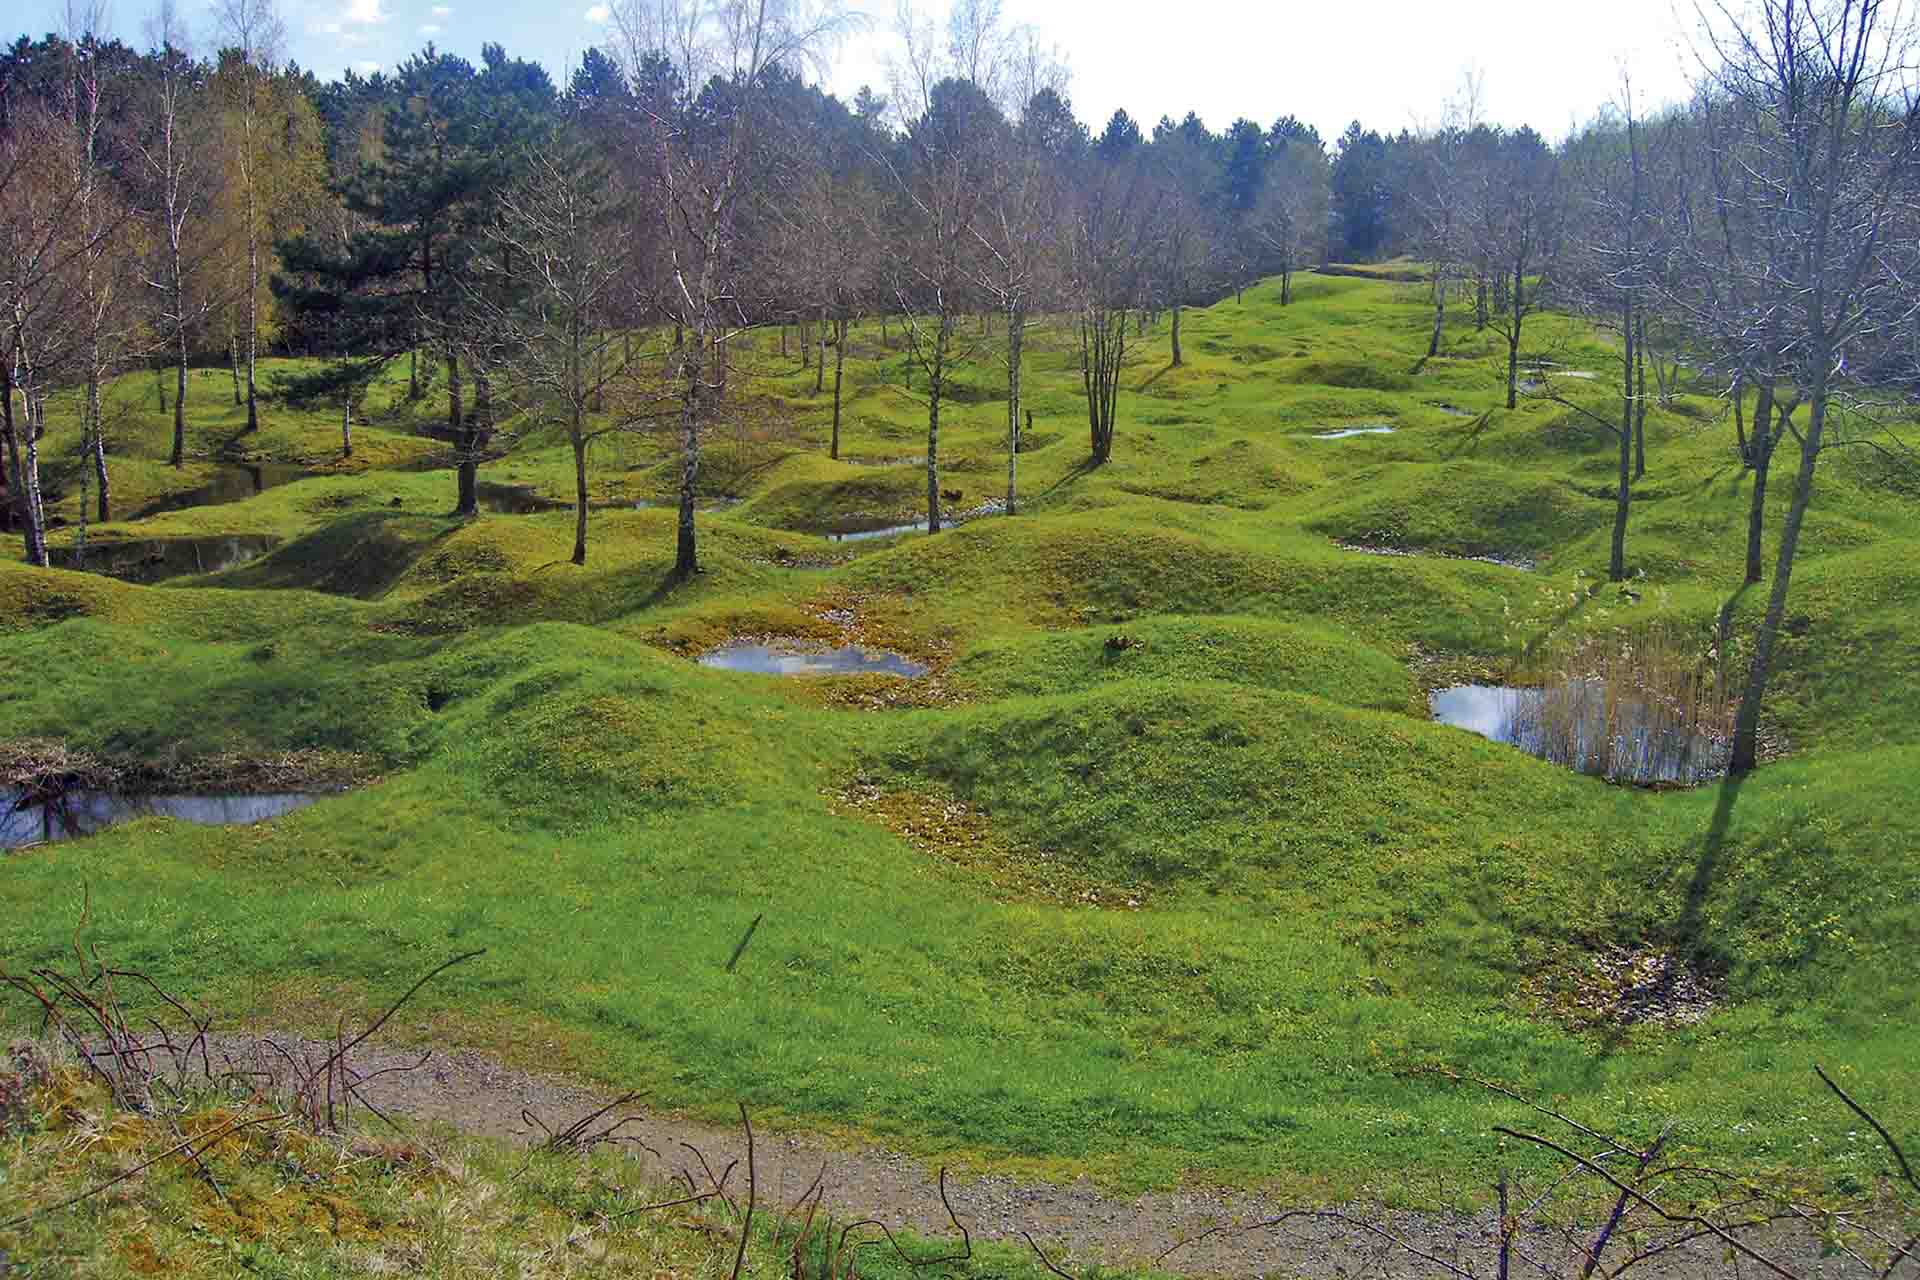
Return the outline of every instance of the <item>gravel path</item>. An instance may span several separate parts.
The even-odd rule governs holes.
[[[1104,1194],[1085,1179],[1059,1185],[991,1175],[948,1180],[949,1200],[974,1238],[1018,1243],[1028,1231],[1064,1266],[1100,1259],[1109,1265],[1145,1264],[1185,1240],[1160,1266],[1194,1276],[1395,1277],[1496,1274],[1496,1216],[1395,1212],[1368,1205],[1339,1206],[1341,1218],[1303,1217],[1253,1232],[1233,1228],[1271,1220],[1294,1207],[1227,1188],[1193,1187],[1127,1197]],[[614,1098],[569,1080],[512,1070],[478,1053],[436,1053],[418,1070],[396,1070],[364,1085],[365,1098],[386,1113],[450,1125],[470,1133],[523,1142],[540,1134],[522,1118],[526,1110],[559,1129]],[[841,1220],[864,1215],[938,1239],[955,1236],[940,1199],[935,1170],[916,1158],[882,1148],[850,1149],[798,1132],[767,1132],[756,1127],[756,1166],[762,1207],[792,1205],[824,1170],[824,1204]],[[704,1185],[694,1146],[716,1171],[739,1159],[727,1189],[744,1194],[745,1139],[737,1127],[718,1128],[668,1114],[649,1113],[621,1130],[652,1149],[643,1158],[665,1179],[687,1170]],[[1578,1276],[1579,1258],[1572,1245],[1546,1232],[1528,1232],[1517,1243],[1513,1276]],[[1633,1277],[1692,1277],[1733,1274],[1718,1244],[1687,1246],[1632,1268]],[[1803,1277],[1860,1274],[1819,1256],[1815,1241],[1779,1234],[1759,1243]],[[413,1065],[420,1055],[369,1044],[354,1050],[350,1060],[359,1076]],[[315,1054],[319,1046],[287,1037],[272,1039],[297,1053]],[[1895,1274],[1920,1280],[1920,1265],[1910,1264]],[[238,1043],[216,1045],[239,1061]],[[1440,1260],[1423,1262],[1403,1245]],[[1761,1274],[1747,1261],[1740,1274]]]

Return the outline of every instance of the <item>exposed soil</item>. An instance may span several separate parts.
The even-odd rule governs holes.
[[[1061,1185],[990,1174],[948,1181],[948,1200],[973,1238],[1021,1245],[1024,1231],[1043,1244],[1056,1263],[1148,1264],[1175,1248],[1159,1266],[1198,1276],[1405,1277],[1449,1274],[1446,1269],[1408,1254],[1408,1246],[1475,1275],[1494,1275],[1497,1215],[1397,1212],[1374,1205],[1350,1204],[1260,1230],[1245,1229],[1298,1209],[1256,1193],[1203,1185],[1126,1197],[1105,1194],[1085,1179]],[[435,1053],[416,1070],[417,1054],[369,1045],[354,1050],[351,1063],[361,1079],[388,1070],[362,1087],[367,1099],[392,1117],[450,1125],[468,1133],[522,1141],[543,1136],[528,1114],[557,1131],[615,1096],[559,1078],[518,1072],[476,1053]],[[941,1201],[936,1168],[916,1158],[880,1147],[851,1148],[810,1135],[756,1127],[755,1166],[760,1203],[768,1213],[791,1204],[821,1175],[825,1204],[841,1220],[860,1215],[942,1239],[956,1236]],[[648,1168],[668,1181],[686,1174],[705,1188],[699,1156],[716,1172],[739,1160],[727,1190],[744,1195],[746,1145],[741,1131],[650,1112],[620,1131],[641,1139]],[[1578,1275],[1578,1246],[1550,1231],[1532,1229],[1515,1240],[1514,1275]],[[1720,1244],[1689,1244],[1635,1266],[1635,1276],[1682,1277],[1728,1274]],[[1803,1275],[1822,1274],[1816,1240],[1776,1235],[1760,1243]],[[321,1045],[289,1037],[273,1037],[290,1052],[325,1058]],[[223,1046],[237,1057],[239,1041]]]

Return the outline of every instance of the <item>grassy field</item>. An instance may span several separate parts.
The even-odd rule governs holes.
[[[706,488],[741,502],[701,516],[704,574],[672,587],[673,514],[631,504],[667,496],[666,442],[627,436],[596,454],[589,563],[572,567],[570,512],[448,518],[454,492],[397,374],[377,391],[350,466],[339,461],[337,415],[273,405],[249,437],[218,373],[194,405],[196,466],[175,475],[149,375],[115,389],[114,484],[127,511],[205,482],[211,457],[235,453],[324,473],[242,500],[103,527],[96,539],[263,534],[279,549],[237,570],[153,586],[0,564],[0,739],[41,738],[132,761],[320,749],[359,761],[368,783],[266,827],[211,829],[147,820],[0,860],[0,958],[17,967],[65,949],[87,886],[99,950],[259,1024],[330,1027],[333,1009],[366,1009],[454,950],[488,951],[424,992],[401,1034],[652,1090],[654,1101],[722,1119],[743,1098],[763,1117],[985,1166],[1143,1186],[1211,1178],[1311,1195],[1407,1198],[1525,1157],[1486,1135],[1513,1106],[1432,1068],[1486,1075],[1636,1133],[1671,1120],[1711,1158],[1796,1167],[1839,1187],[1872,1181],[1885,1157],[1817,1088],[1816,1060],[1878,1099],[1911,1099],[1920,1085],[1913,950],[1920,941],[1920,484],[1912,467],[1845,453],[1827,461],[1807,531],[1769,733],[1785,754],[1743,783],[1670,793],[1612,788],[1427,720],[1423,689],[1452,673],[1522,676],[1582,636],[1668,626],[1706,651],[1743,562],[1747,486],[1720,403],[1697,394],[1655,411],[1629,544],[1635,595],[1605,587],[1611,439],[1542,399],[1506,411],[1497,339],[1460,324],[1431,361],[1418,286],[1308,275],[1283,309],[1275,282],[1185,318],[1186,365],[1170,369],[1164,320],[1128,370],[1114,461],[1088,471],[1076,354],[1051,331],[1029,343],[1034,432],[1021,459],[1023,514],[866,544],[820,538],[839,521],[913,516],[923,491],[924,411],[874,327],[855,332],[843,453],[882,466],[831,462],[813,376],[762,344],[736,373],[755,415],[716,446]],[[1685,1028],[1583,1023],[1566,1001],[1612,947],[1679,954],[1718,994],[1713,1015]],[[793,681],[708,670],[688,659],[732,636],[852,637],[933,663],[933,679]],[[1005,491],[1003,370],[989,354],[963,370],[941,449],[966,507]],[[1571,390],[1605,411],[1611,347],[1570,320],[1530,326],[1527,351],[1603,375]],[[572,460],[558,436],[533,428],[483,479],[569,495]],[[78,512],[71,428],[56,422],[51,454],[67,517]],[[1762,602],[1749,590],[1735,603],[1736,632],[1749,632]],[[1395,433],[1315,441],[1315,431],[1376,424]],[[750,920],[765,917],[734,973],[724,965]],[[1367,556],[1342,541],[1435,553]]]

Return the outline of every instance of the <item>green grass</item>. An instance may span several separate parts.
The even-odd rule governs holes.
[[[915,514],[924,471],[826,460],[826,404],[764,334],[734,374],[765,431],[717,449],[705,491],[744,501],[701,518],[705,574],[673,586],[671,512],[607,508],[592,515],[588,565],[570,565],[571,513],[450,520],[451,476],[413,469],[433,407],[385,389],[352,470],[100,531],[101,538],[267,533],[279,549],[239,570],[152,587],[0,565],[0,738],[47,737],[128,760],[319,747],[364,756],[380,780],[259,829],[202,829],[149,820],[0,862],[0,957],[17,966],[64,949],[86,885],[101,953],[190,988],[234,1017],[300,1022],[335,1000],[359,1008],[454,949],[489,949],[419,998],[432,1034],[628,1085],[720,1118],[742,1097],[766,1116],[988,1165],[1163,1186],[1193,1176],[1415,1198],[1431,1173],[1484,1174],[1504,1159],[1485,1134],[1511,1107],[1425,1071],[1439,1064],[1561,1099],[1573,1113],[1637,1131],[1677,1118],[1707,1155],[1845,1178],[1878,1168],[1809,1089],[1817,1060],[1898,1099],[1920,1084],[1910,957],[1920,938],[1920,693],[1905,676],[1920,663],[1920,515],[1908,473],[1855,461],[1828,467],[1809,527],[1770,725],[1793,751],[1740,786],[1661,794],[1611,788],[1427,721],[1410,659],[1509,673],[1589,630],[1674,625],[1706,645],[1743,560],[1747,479],[1705,394],[1656,410],[1628,548],[1640,600],[1584,592],[1607,562],[1609,437],[1550,402],[1504,410],[1501,352],[1463,316],[1430,362],[1419,285],[1304,275],[1287,309],[1272,282],[1185,319],[1186,365],[1169,369],[1164,324],[1127,372],[1115,459],[1088,471],[1075,352],[1050,328],[1029,344],[1034,449],[1021,455],[1022,515],[880,544],[830,544],[816,535],[840,520]],[[1580,1031],[1546,1018],[1525,993],[1533,977],[1577,971],[1598,947],[1670,946],[1712,978],[1725,1004],[1695,1028]],[[707,670],[686,659],[732,635],[842,636],[933,661],[936,697],[870,678],[823,687]],[[924,451],[924,409],[900,387],[900,359],[863,326],[849,368],[844,455],[889,462]],[[966,804],[1000,858],[1033,859],[1035,874],[998,881],[836,801],[852,781]],[[1005,490],[996,364],[969,365],[943,423],[944,482],[974,502]],[[332,415],[273,406],[256,442],[234,442],[230,396],[195,440],[319,465],[332,445]],[[672,473],[666,440],[625,436],[595,456],[595,500],[661,497]],[[535,432],[485,478],[568,494],[567,450]],[[1526,353],[1604,371],[1608,345],[1572,321],[1540,316]],[[164,420],[130,415],[114,454],[131,490],[164,468]],[[1022,895],[1043,862],[1086,896]],[[1314,431],[1373,421],[1396,433],[1317,442]],[[734,974],[723,966],[749,920],[766,916]],[[1524,554],[1539,572],[1445,557]],[[1368,557],[1340,540],[1446,554]],[[1613,392],[1592,382],[1572,389],[1605,413]],[[1734,616],[1749,631],[1763,602],[1749,590]]]

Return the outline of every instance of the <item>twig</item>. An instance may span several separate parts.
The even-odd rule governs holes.
[[[1048,1271],[1061,1280],[1075,1280],[1075,1278],[1052,1262],[1027,1231],[1022,1230],[1021,1234],[1041,1263]]]
[[[1851,1110],[1873,1128],[1892,1153],[1900,1168],[1903,1177],[1916,1191],[1920,1191],[1920,1181],[1901,1147],[1877,1118],[1854,1099],[1826,1073],[1819,1064],[1815,1064],[1814,1069],[1824,1083]]]
[[[740,1230],[739,1242],[730,1280],[739,1280],[748,1240],[757,1193],[757,1181],[754,1146],[754,1137],[746,1105],[742,1101],[739,1106],[742,1123],[746,1133],[747,1143],[747,1161],[749,1192],[746,1214]]]
[[[725,967],[725,972],[732,973],[758,927],[764,917],[764,912],[755,917],[734,949]]]
[[[1670,1223],[1701,1226],[1730,1248],[1786,1280],[1799,1280],[1796,1275],[1771,1259],[1748,1246],[1726,1229],[1696,1214],[1676,1214],[1626,1184],[1592,1160],[1545,1137],[1495,1125],[1494,1132],[1545,1147],[1584,1167]]]

